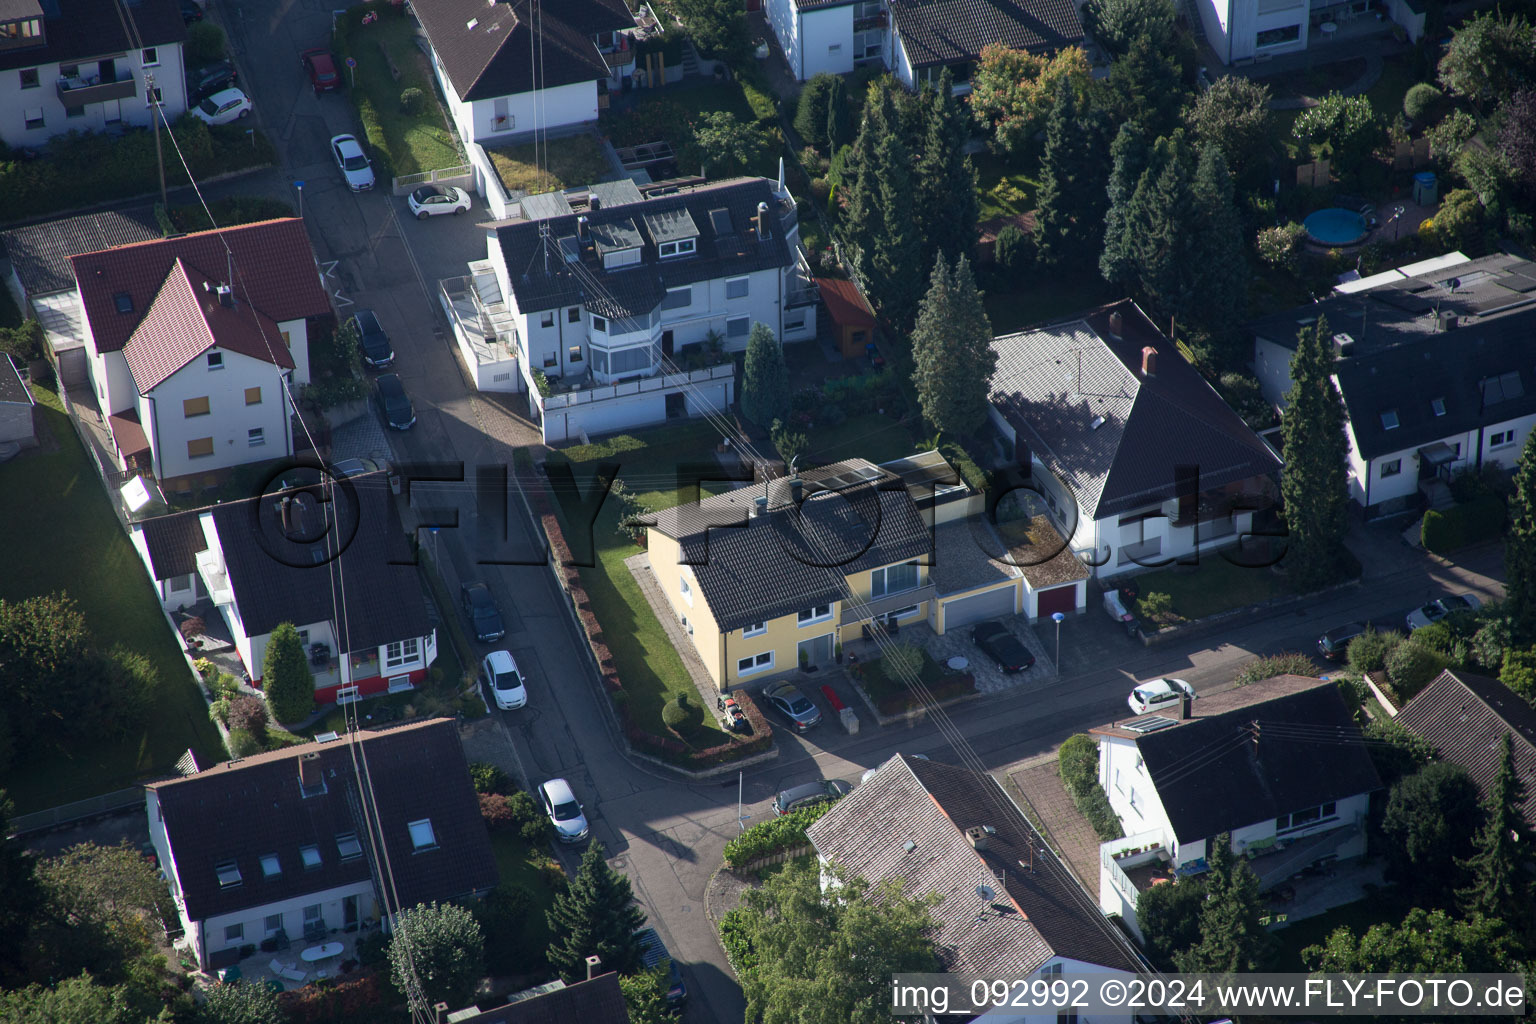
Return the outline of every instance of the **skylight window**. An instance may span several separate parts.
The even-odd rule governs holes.
[[[133,311],[133,302],[131,294],[125,292],[115,293],[113,299],[117,313],[129,313]]]
[[[270,853],[261,856],[260,860],[264,878],[274,878],[280,876],[281,872],[281,867],[278,855],[274,853]]]
[[[1390,430],[1398,428],[1400,424],[1398,413],[1395,409],[1390,409],[1382,412],[1380,415],[1382,426],[1384,430]]]
[[[220,886],[224,888],[240,885],[242,879],[236,860],[230,859],[215,865],[215,870]]]
[[[337,834],[336,841],[339,855],[343,861],[354,860],[362,855],[362,848],[356,831]]]
[[[408,824],[409,833],[415,850],[420,851],[433,848],[437,846],[430,819],[422,819]]]
[[[1443,398],[1434,398],[1431,402],[1433,412],[1436,417],[1444,416],[1446,411]]]
[[[311,844],[300,847],[301,860],[306,869],[314,869],[318,868],[323,864],[318,845]]]

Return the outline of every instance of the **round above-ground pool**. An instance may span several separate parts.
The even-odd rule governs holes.
[[[1329,208],[1317,211],[1305,218],[1303,226],[1309,238],[1316,243],[1329,246],[1342,246],[1355,244],[1364,239],[1368,233],[1367,221],[1362,214],[1343,208]]]

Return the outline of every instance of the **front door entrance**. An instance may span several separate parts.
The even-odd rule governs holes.
[[[661,338],[662,355],[672,357],[674,350],[674,332],[671,330],[663,330]]]
[[[356,894],[343,897],[344,924],[349,926],[358,924],[358,906],[359,898]]]
[[[798,659],[801,665],[819,666],[831,662],[833,655],[834,637],[831,632],[808,640],[802,641],[798,644]]]
[[[686,394],[682,392],[676,392],[666,395],[666,417],[670,419],[681,418],[687,416]]]

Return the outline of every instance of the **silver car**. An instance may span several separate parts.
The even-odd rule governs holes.
[[[357,139],[349,134],[337,135],[331,139],[332,155],[341,171],[348,187],[355,192],[370,190],[374,187],[375,181],[374,172],[369,161]]]
[[[1475,611],[1481,608],[1481,600],[1474,594],[1468,594],[1449,596],[1429,602],[1410,613],[1406,618],[1406,625],[1409,632],[1440,621],[1450,615],[1462,611]]]
[[[555,829],[557,837],[561,842],[574,843],[586,839],[589,834],[589,827],[583,809],[566,780],[558,778],[541,783],[536,791],[541,805]]]

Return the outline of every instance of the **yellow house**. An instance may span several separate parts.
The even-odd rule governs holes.
[[[943,633],[947,600],[973,598],[979,590],[999,590],[999,611],[1007,615],[1019,610],[1020,581],[1016,570],[979,577],[972,586],[957,589],[934,575],[935,516],[923,512],[901,476],[862,460],[847,460],[785,479],[745,487],[657,513],[647,532],[649,565],[672,611],[682,622],[716,685],[723,691],[802,667],[831,664],[842,642],[860,637],[864,626],[877,619],[902,625],[924,622]]]

